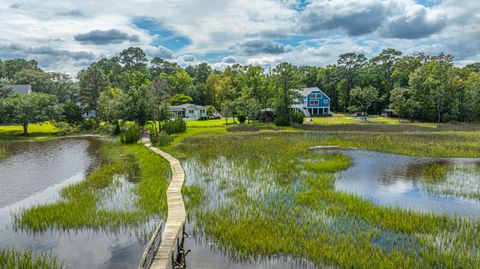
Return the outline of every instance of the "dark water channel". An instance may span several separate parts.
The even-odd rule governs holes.
[[[74,138],[34,142],[12,142],[7,145],[9,154],[7,158],[0,161],[0,248],[31,249],[35,251],[45,251],[57,255],[67,268],[135,268],[143,252],[145,244],[142,232],[137,229],[126,229],[114,232],[88,229],[59,231],[54,230],[33,234],[29,231],[20,231],[14,228],[11,216],[23,208],[28,208],[34,205],[51,203],[59,199],[59,191],[64,187],[83,180],[91,169],[98,165],[98,160],[96,152],[102,141],[94,138]],[[153,224],[146,224],[142,229],[151,231]]]

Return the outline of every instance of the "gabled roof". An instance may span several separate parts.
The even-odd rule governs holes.
[[[187,109],[205,109],[205,107],[203,106],[192,104],[181,104],[183,105],[174,106],[170,106],[169,109],[171,111],[181,111]]]
[[[319,91],[330,100],[329,96],[327,95],[321,90],[317,87],[307,87],[309,88],[305,88],[296,90],[300,95],[305,97],[309,95],[311,92],[315,91]]]
[[[17,93],[25,95],[29,94],[31,91],[31,85],[27,84],[17,84],[13,85],[3,85],[7,88],[8,88]]]

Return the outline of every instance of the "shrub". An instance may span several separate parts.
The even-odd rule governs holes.
[[[63,106],[63,116],[65,121],[72,126],[81,123],[83,120],[82,112],[80,107],[72,101],[67,101]]]
[[[118,119],[116,122],[115,120],[112,127],[112,131],[111,132],[113,136],[116,136],[120,134],[121,132],[121,130],[120,125]]]
[[[76,128],[65,122],[55,122],[54,125],[59,131],[58,130],[58,135],[63,136],[70,135],[76,133],[78,130]]]
[[[242,114],[241,114],[237,116],[238,121],[242,124],[245,123],[246,119],[246,115]]]
[[[123,132],[122,133],[120,139],[121,143],[126,144],[133,144],[138,142],[141,138],[141,131],[139,127],[137,126],[133,126],[128,128]]]
[[[87,118],[82,122],[81,127],[82,130],[88,131],[92,130],[96,128],[97,124],[95,120],[96,119],[91,118]]]
[[[151,141],[154,145],[162,147],[167,146],[173,141],[173,135],[170,135],[165,132],[166,131],[161,131],[160,133],[156,132],[150,133],[150,139]]]
[[[276,116],[274,121],[277,126],[289,126],[291,125],[291,121],[290,117],[283,115],[281,116],[277,117]]]
[[[303,124],[305,116],[303,113],[299,112],[296,112],[292,114],[292,122],[298,124]]]
[[[186,131],[186,122],[182,120],[184,119],[178,118],[177,119],[173,121],[169,121],[163,122],[161,126],[161,130],[166,132],[168,134],[182,133]]]

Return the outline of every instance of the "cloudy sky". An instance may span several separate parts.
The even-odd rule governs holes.
[[[286,61],[299,65],[325,65],[335,63],[339,54],[352,51],[372,56],[384,49],[392,47],[410,54],[421,52],[432,53],[444,52],[454,54],[457,66],[480,60],[480,0],[207,0],[131,0],[113,1],[89,0],[1,0],[0,13],[0,60],[18,57],[38,60],[43,68],[50,71],[60,71],[73,74],[93,61],[103,57],[111,57],[127,47],[136,46],[143,48],[150,57],[157,56],[185,65],[207,62],[218,68],[234,63],[268,66]]]

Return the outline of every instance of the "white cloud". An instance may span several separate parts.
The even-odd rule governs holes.
[[[378,53],[382,48],[392,47],[407,52],[424,51],[428,53],[443,51],[457,55],[460,61],[469,62],[480,57],[480,7],[477,0],[445,0],[430,7],[425,7],[412,0],[310,0],[305,9],[299,7],[299,2],[292,0],[214,0],[210,1],[196,0],[171,1],[163,0],[127,0],[114,2],[91,0],[76,1],[72,0],[57,1],[15,0],[3,0],[0,9],[0,44],[5,47],[19,46],[18,51],[6,50],[0,51],[0,59],[16,55],[38,59],[41,65],[52,71],[64,71],[73,74],[93,60],[114,55],[129,46],[139,46],[149,54],[177,60],[181,64],[197,63],[198,59],[205,59],[212,52],[225,54],[213,65],[222,66],[230,64],[220,59],[230,55],[239,63],[268,65],[286,61],[301,65],[309,64],[322,65],[335,63],[338,54],[350,51],[361,51],[368,55]],[[152,17],[160,21],[179,35],[188,38],[192,42],[179,49],[151,45],[155,38],[132,24],[132,19],[143,16]],[[126,37],[100,45],[90,42],[78,42],[74,36],[91,32],[103,33],[114,29]],[[310,41],[282,44],[282,40],[304,33]],[[62,52],[63,56],[37,53],[40,49],[51,48],[51,54]],[[83,54],[90,56],[82,58],[70,56]],[[257,46],[251,46],[255,40]]]

